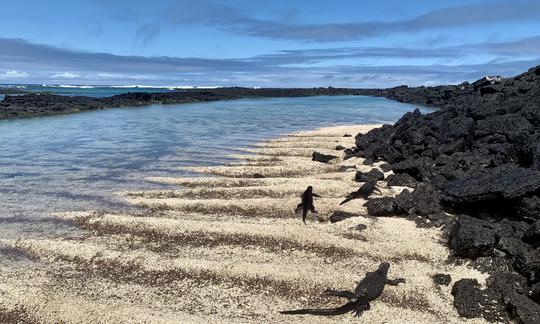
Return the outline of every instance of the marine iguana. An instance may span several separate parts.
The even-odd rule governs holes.
[[[347,195],[346,199],[339,204],[342,205],[354,199],[362,198],[366,198],[370,196],[376,189],[380,194],[380,190],[376,187],[376,180],[371,179],[365,182],[358,190]]]
[[[292,315],[307,314],[325,316],[340,315],[349,312],[353,312],[355,317],[359,317],[364,311],[370,309],[370,303],[381,295],[384,289],[385,285],[397,285],[400,283],[405,283],[405,279],[401,278],[391,280],[387,278],[388,271],[390,266],[389,262],[382,262],[375,272],[368,272],[362,280],[358,284],[354,292],[343,290],[328,289],[324,292],[328,295],[347,298],[348,302],[342,306],[334,308],[312,309],[305,309],[282,311],[279,313]]]
[[[304,193],[302,195],[302,201],[297,207],[295,211],[296,214],[302,210],[303,219],[302,217],[302,219],[304,224],[306,224],[306,217],[309,210],[313,213],[317,213],[313,204],[313,197],[317,197],[321,198],[322,197],[314,193],[313,192],[313,188],[312,186],[308,186]]]

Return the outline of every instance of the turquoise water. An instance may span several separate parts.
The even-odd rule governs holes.
[[[2,137],[0,144],[0,237],[12,236],[54,234],[71,229],[68,225],[51,216],[51,212],[60,211],[98,209],[107,210],[120,210],[129,207],[112,195],[115,191],[157,188],[162,186],[144,182],[143,178],[149,176],[181,176],[186,174],[176,168],[185,165],[217,165],[231,160],[226,156],[263,139],[272,138],[284,133],[330,125],[395,122],[404,112],[413,110],[414,106],[377,98],[344,96],[332,97],[256,99],[175,105],[156,105],[144,107],[106,110],[58,116],[0,121],[0,133]]]

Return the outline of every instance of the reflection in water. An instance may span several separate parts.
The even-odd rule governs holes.
[[[70,230],[69,223],[57,221],[50,213],[59,211],[98,209],[103,210],[118,210],[131,208],[113,195],[115,191],[160,188],[165,186],[143,182],[143,178],[149,176],[179,176],[187,174],[177,170],[178,165],[218,165],[231,160],[226,156],[265,138],[274,137],[287,132],[341,124],[382,123],[394,122],[404,113],[413,109],[411,105],[402,104],[379,98],[357,97],[312,97],[308,98],[284,98],[228,101],[165,106],[159,105],[144,107],[98,111],[68,115],[4,121],[0,121],[1,142],[0,147],[0,237],[13,237],[39,235],[58,235]]]

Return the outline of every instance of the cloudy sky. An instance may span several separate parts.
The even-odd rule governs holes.
[[[20,0],[3,2],[0,12],[0,83],[111,84],[291,87],[333,86],[354,87],[388,87],[402,84],[429,85],[473,80],[488,74],[515,75],[540,62],[540,1],[458,0],[453,1],[399,0],[362,1],[354,0],[263,0],[156,0],[150,1],[128,0]]]

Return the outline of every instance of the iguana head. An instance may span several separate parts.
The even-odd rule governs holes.
[[[387,274],[390,267],[390,264],[387,262],[383,262],[379,265],[378,272],[384,273],[382,274],[386,275]]]

